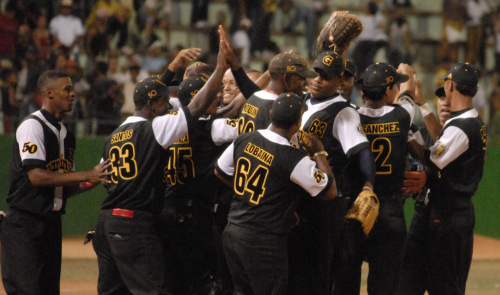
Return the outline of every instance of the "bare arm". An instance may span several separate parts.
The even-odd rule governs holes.
[[[414,97],[415,103],[421,107],[422,115],[423,115],[426,127],[434,142],[435,140],[436,142],[442,129],[442,125],[437,119],[433,112],[427,113],[429,112],[427,104],[426,106],[426,101],[423,95],[423,88],[421,83],[418,78],[414,75],[415,87],[415,95]]]
[[[167,85],[170,85],[172,79],[177,71],[188,66],[190,62],[196,59],[200,56],[201,50],[200,48],[189,48],[181,50],[174,59],[167,67],[160,77],[160,81]]]
[[[32,184],[37,187],[46,186],[77,186],[71,188],[71,195],[73,195],[87,190],[87,188],[80,186],[80,183],[87,182],[94,184],[101,182],[106,183],[110,183],[109,176],[113,173],[106,170],[111,166],[110,160],[108,159],[95,166],[92,170],[66,173],[62,173],[55,171],[51,171],[40,168],[35,168],[28,171],[28,176]]]
[[[196,119],[207,109],[216,97],[218,91],[221,84],[222,78],[227,68],[226,60],[222,52],[222,48],[225,41],[221,35],[219,50],[216,67],[214,73],[212,74],[207,82],[194,97],[188,105],[187,107],[192,117]]]

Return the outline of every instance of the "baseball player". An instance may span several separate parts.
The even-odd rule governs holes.
[[[473,203],[471,199],[477,189],[482,176],[485,158],[487,138],[486,127],[473,107],[472,100],[477,91],[478,78],[476,69],[467,63],[455,63],[441,79],[445,80],[444,85],[436,90],[436,95],[443,98],[449,106],[451,117],[444,125],[435,144],[426,151],[422,146],[419,150],[421,158],[427,166],[427,184],[430,188],[429,201],[427,205],[428,219],[422,226],[417,234],[408,239],[408,247],[422,247],[426,250],[417,265],[427,278],[429,294],[465,294],[466,283],[472,257],[473,235],[475,215]],[[413,285],[412,281],[408,279],[409,266],[402,264],[402,278],[398,290],[399,294],[421,294],[421,289]]]
[[[109,182],[108,177],[110,173],[105,171],[110,167],[109,161],[104,161],[90,171],[74,172],[74,162],[76,143],[75,137],[61,122],[65,113],[72,110],[75,95],[71,78],[65,72],[50,70],[41,74],[38,80],[37,88],[42,98],[42,108],[26,117],[18,127],[12,151],[10,167],[10,185],[7,203],[9,210],[1,224],[0,236],[2,241],[1,254],[2,281],[7,294],[60,294],[61,253],[62,241],[61,215],[65,213],[67,198],[96,186],[100,182]]]
[[[307,143],[306,150],[313,155],[314,162],[301,150],[293,148],[289,143],[291,137],[299,130],[303,106],[302,99],[293,93],[283,93],[274,100],[270,114],[272,122],[268,129],[247,133],[238,137],[219,158],[216,165],[216,175],[234,187],[235,195],[232,200],[228,219],[229,223],[223,233],[223,244],[229,268],[234,282],[235,294],[286,294],[288,265],[287,246],[287,234],[294,221],[295,204],[297,199],[296,190],[303,189],[315,198],[322,197],[329,200],[335,197],[336,188],[332,172],[328,165],[323,147],[320,141],[313,136],[306,135]]]
[[[298,207],[298,214],[302,220],[290,235],[298,242],[293,244],[295,254],[290,257],[299,257],[299,261],[291,265],[291,273],[295,274],[291,282],[295,282],[297,277],[304,277],[310,287],[314,288],[317,294],[329,294],[331,286],[331,267],[333,244],[342,223],[342,217],[338,222],[333,220],[338,213],[333,211],[342,206],[347,206],[348,197],[355,196],[363,189],[372,189],[372,184],[375,173],[373,158],[366,137],[359,128],[359,114],[350,105],[348,101],[337,93],[338,88],[343,80],[345,66],[343,58],[331,51],[326,51],[319,54],[312,66],[319,75],[310,82],[309,88],[310,92],[306,97],[306,104],[308,108],[303,114],[301,130],[293,142],[300,146],[303,133],[314,134],[320,138],[328,154],[328,159],[335,176],[340,198],[335,199],[334,204],[314,200],[304,201]],[[306,291],[299,280],[295,285],[291,285],[289,291],[293,294],[300,294]],[[310,236],[309,232],[315,232],[314,236],[317,241],[314,245],[315,251],[307,250],[311,246],[305,243],[305,237]],[[352,162],[356,169],[352,171],[346,171],[348,162]],[[354,178],[361,182],[354,184]],[[303,260],[309,256],[310,261]],[[320,261],[315,264],[311,261]]]
[[[160,217],[160,231],[173,255],[172,271],[175,294],[189,294],[199,292],[202,287],[207,284],[207,277],[217,278],[217,265],[212,233],[212,207],[215,201],[217,179],[213,178],[215,161],[227,146],[225,144],[233,141],[237,133],[237,125],[235,120],[225,119],[215,119],[214,115],[221,100],[216,98],[202,116],[191,125],[188,134],[173,144],[168,149],[168,161],[165,170],[165,177],[167,182],[166,201],[164,210]],[[192,76],[180,83],[177,95],[182,105],[186,107],[193,98],[205,84],[206,79],[200,76]],[[212,83],[220,84],[220,80],[212,79]]]
[[[157,218],[163,208],[165,188],[164,169],[167,163],[167,150],[169,146],[188,134],[188,128],[212,103],[218,90],[217,83],[210,83],[198,93],[188,105],[173,113],[168,113],[170,107],[167,86],[155,76],[145,79],[136,86],[134,94],[135,112],[114,131],[106,140],[103,151],[103,159],[111,159],[112,169],[111,183],[106,186],[108,194],[102,205],[102,210],[97,223],[96,232],[93,243],[98,259],[99,272],[98,287],[99,294],[167,294],[168,290],[163,251],[156,226]],[[211,79],[220,80],[225,70],[225,60],[220,50],[217,67]]]
[[[280,93],[291,92],[299,95],[303,94],[306,78],[313,78],[317,76],[315,72],[309,69],[305,60],[296,54],[287,52],[276,55],[270,62],[268,68],[271,78],[271,80],[266,89],[255,92],[247,101],[245,105],[242,107],[238,121],[238,135],[260,129],[264,129],[268,127],[270,123],[269,112],[272,106],[273,102]]]
[[[413,81],[409,80],[409,76],[413,77],[413,70],[409,65],[401,64],[397,71],[392,65],[384,63],[378,63],[368,66],[356,83],[363,93],[364,107],[359,108],[361,127],[370,142],[371,150],[375,158],[376,172],[374,184],[374,191],[379,201],[379,214],[373,228],[366,238],[364,232],[359,229],[359,225],[351,221],[346,222],[339,248],[336,251],[336,265],[338,272],[334,283],[333,294],[359,294],[361,282],[361,267],[364,260],[369,262],[369,270],[367,286],[369,294],[394,294],[398,285],[399,271],[403,247],[406,236],[406,227],[401,190],[403,183],[407,150],[407,139],[411,124],[415,115]],[[392,104],[397,97],[397,104]]]

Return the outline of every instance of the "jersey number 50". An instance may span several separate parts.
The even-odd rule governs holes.
[[[242,195],[246,192],[250,193],[250,197],[249,201],[254,204],[258,205],[260,201],[266,190],[265,186],[269,169],[259,164],[255,170],[252,170],[251,163],[248,159],[244,158],[239,158],[237,162],[235,174],[234,179],[234,187],[235,191],[238,195]]]

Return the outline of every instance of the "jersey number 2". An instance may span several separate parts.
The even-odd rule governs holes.
[[[379,138],[375,138],[372,142],[371,149],[374,154],[375,158],[376,170],[376,174],[392,174],[392,165],[387,163],[388,160],[391,154],[391,143],[389,139],[385,137],[381,137]]]

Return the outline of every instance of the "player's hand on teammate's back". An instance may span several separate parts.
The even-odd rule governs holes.
[[[173,61],[169,64],[168,69],[173,72],[176,72],[182,68],[184,68],[188,66],[192,61],[197,59],[201,54],[201,49],[199,48],[188,48],[180,51],[176,56]]]
[[[112,173],[112,172],[107,170],[111,167],[111,163],[110,159],[106,159],[108,160],[102,162],[97,165],[91,170],[89,170],[89,172],[88,181],[92,183],[100,183],[98,182],[107,183],[111,183],[110,179],[109,178]]]

